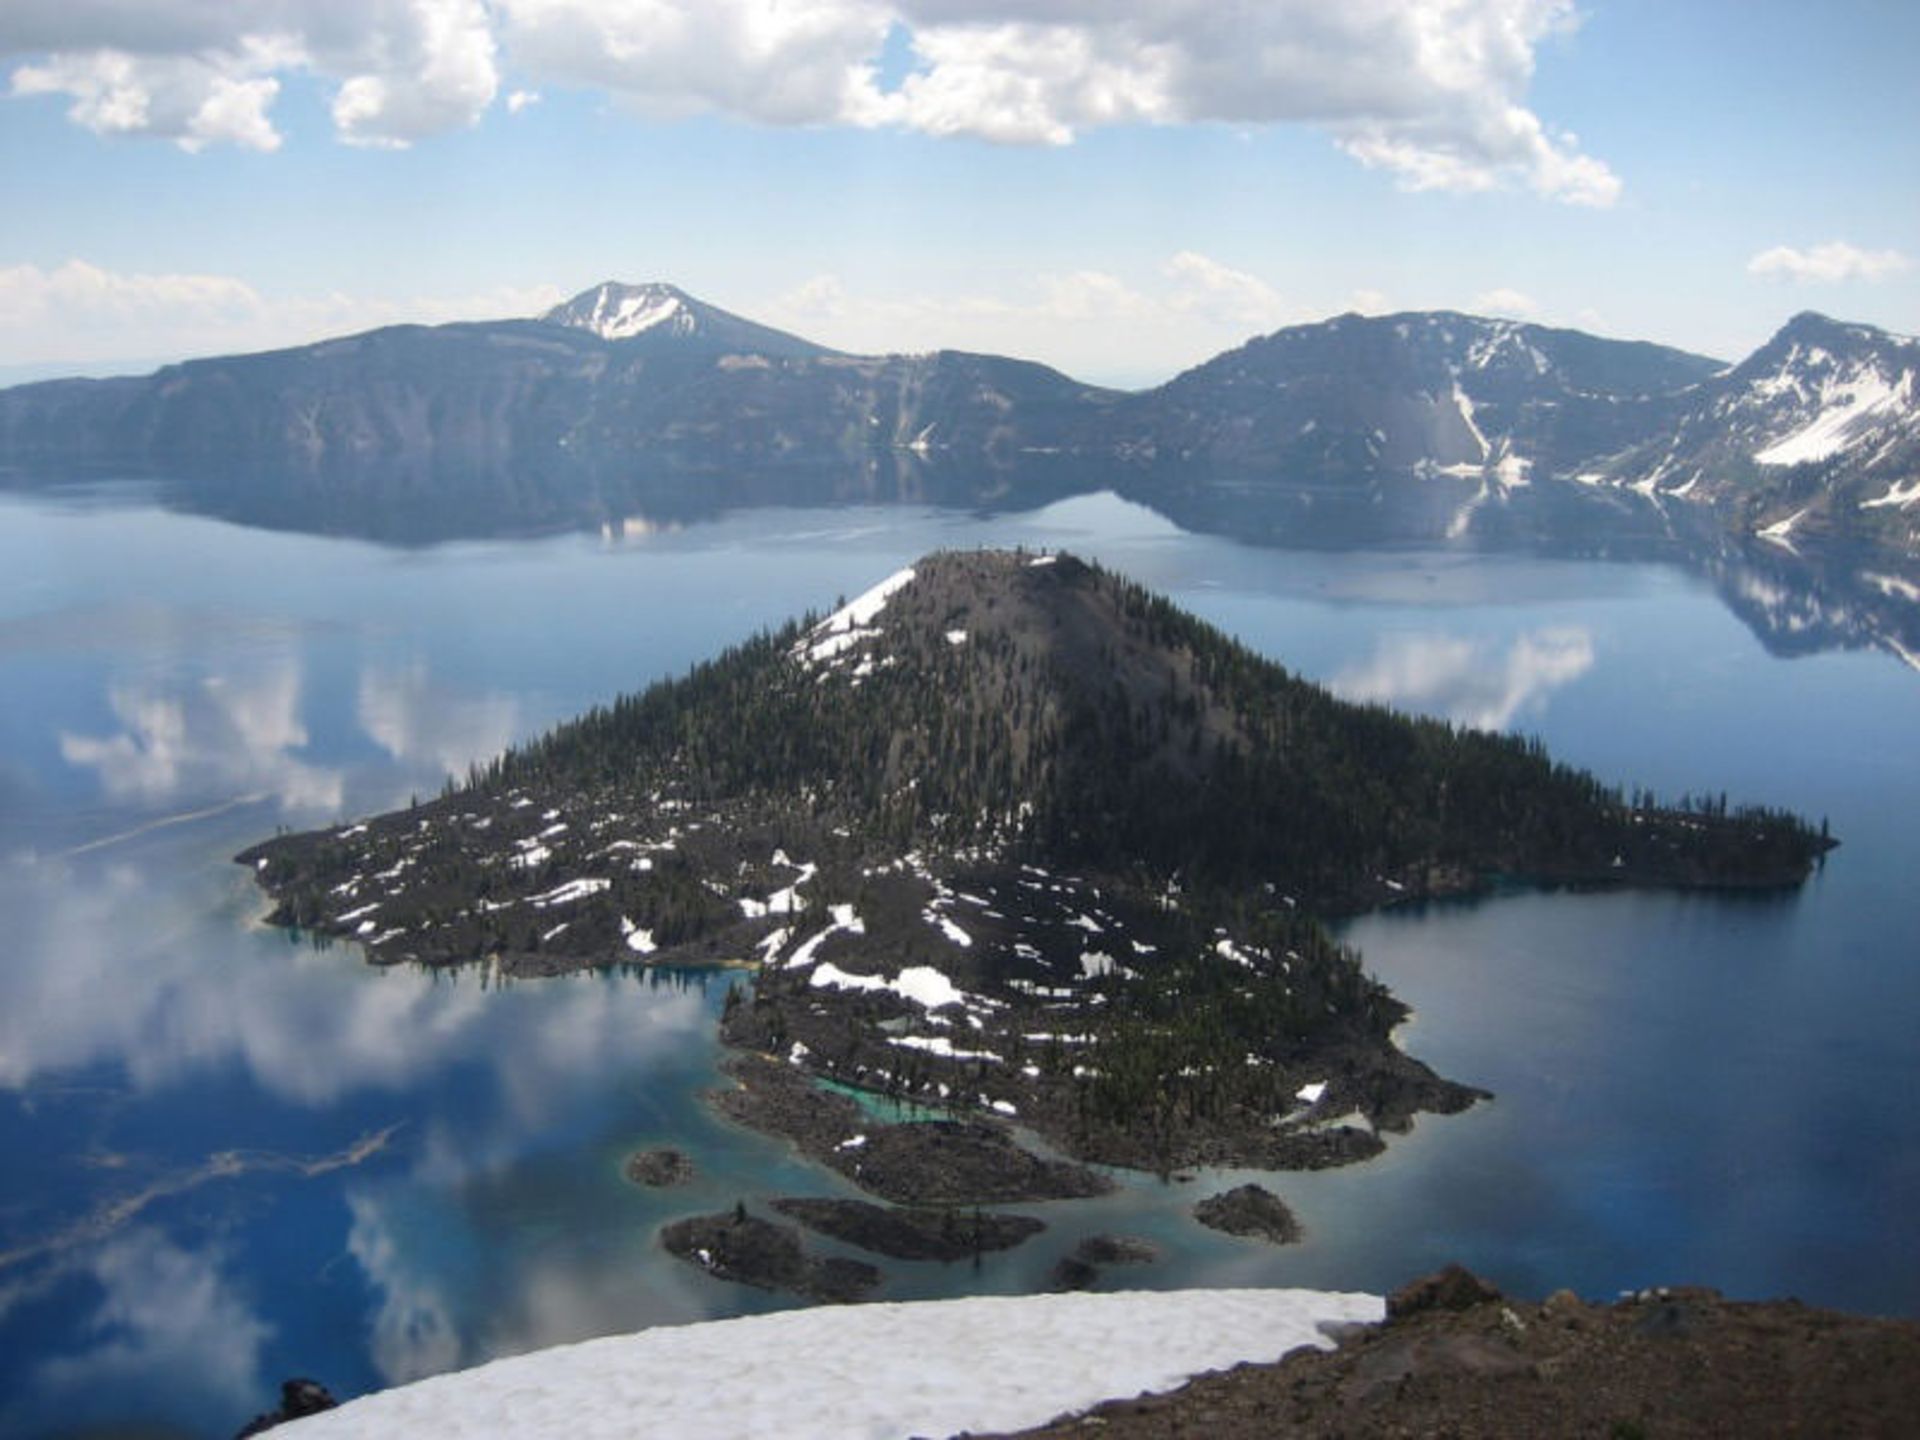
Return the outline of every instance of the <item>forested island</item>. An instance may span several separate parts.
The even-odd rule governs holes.
[[[721,1023],[738,1087],[716,1097],[726,1114],[782,1137],[885,1201],[927,1210],[1095,1193],[1109,1182],[1079,1161],[1171,1172],[1201,1163],[1312,1169],[1370,1157],[1419,1111],[1458,1111],[1484,1093],[1440,1078],[1391,1042],[1405,1010],[1324,927],[1328,920],[1385,904],[1469,892],[1505,877],[1588,884],[1753,887],[1797,885],[1832,840],[1800,817],[1712,800],[1666,803],[1553,761],[1538,743],[1340,701],[1132,582],[1066,555],[975,551],[929,556],[823,619],[805,618],[506,753],[436,799],[352,825],[272,839],[239,856],[273,897],[272,922],[360,942],[375,963],[492,964],[517,977],[623,963],[741,966]],[[874,1096],[926,1108],[904,1124],[875,1118]],[[1024,1149],[1014,1125],[1061,1152],[1053,1158]]]

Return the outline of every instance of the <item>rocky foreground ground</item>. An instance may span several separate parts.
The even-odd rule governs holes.
[[[1353,1328],[1332,1351],[1300,1350],[1273,1365],[1249,1365],[1198,1377],[1179,1391],[1113,1402],[1025,1433],[1023,1439],[1173,1440],[1177,1437],[1325,1436],[1361,1440],[1389,1437],[1595,1436],[1613,1440],[1675,1440],[1679,1437],[1910,1437],[1920,1433],[1920,1323],[1843,1315],[1792,1301],[1732,1302],[1705,1288],[1642,1292],[1610,1304],[1588,1303],[1563,1290],[1539,1304],[1510,1299],[1455,1267],[1410,1285],[1390,1298],[1386,1324]]]

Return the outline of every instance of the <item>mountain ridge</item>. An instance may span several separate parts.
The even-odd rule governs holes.
[[[878,455],[944,456],[994,468],[1037,455],[1124,466],[1145,491],[1215,473],[1258,487],[1304,483],[1351,489],[1400,478],[1469,481],[1496,500],[1533,483],[1632,491],[1657,504],[1689,503],[1735,532],[1786,545],[1818,539],[1920,549],[1920,342],[1803,311],[1735,366],[1664,346],[1452,311],[1340,316],[1259,336],[1143,391],[1107,391],[1030,360],[951,350],[877,356],[851,355],[734,315],[664,283],[631,286],[604,281],[533,319],[392,327],[281,350],[184,362],[141,378],[49,381],[0,391],[0,461],[26,472],[80,462],[247,468],[290,492],[325,490],[355,465],[435,474],[442,489],[485,467],[566,472],[871,466]]]

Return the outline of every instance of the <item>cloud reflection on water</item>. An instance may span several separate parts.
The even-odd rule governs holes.
[[[90,1318],[86,1334],[98,1343],[48,1356],[34,1368],[14,1403],[42,1417],[57,1415],[67,1425],[125,1416],[125,1396],[143,1395],[149,1416],[162,1414],[176,1404],[204,1405],[210,1398],[238,1418],[253,1413],[262,1394],[261,1353],[272,1332],[227,1273],[228,1257],[218,1245],[184,1249],[152,1227],[123,1232],[91,1254],[82,1268],[103,1295]]]
[[[395,759],[411,765],[428,765],[441,775],[463,777],[471,763],[487,760],[504,750],[520,730],[521,708],[516,696],[494,693],[473,697],[459,694],[436,682],[423,664],[417,662],[403,668],[371,666],[362,672],[357,693],[357,719],[367,734]]]
[[[462,1058],[487,1064],[516,1122],[544,1114],[561,1077],[619,1061],[628,1065],[647,1048],[706,1033],[705,1005],[699,993],[592,979],[516,985],[506,994],[488,993],[475,971],[446,976],[409,968],[371,971],[349,944],[320,950],[234,925],[231,910],[209,909],[207,892],[126,862],[99,864],[18,857],[0,862],[0,912],[14,918],[9,964],[0,968],[0,1088],[26,1088],[38,1079],[103,1063],[121,1066],[137,1090],[153,1090],[220,1066],[239,1063],[259,1087],[284,1101],[318,1107],[359,1089],[403,1090]]]
[[[283,809],[338,810],[342,800],[343,778],[339,769],[315,765],[293,753],[308,745],[309,735],[300,715],[301,687],[298,669],[290,663],[245,679],[214,675],[190,685],[119,684],[109,691],[110,709],[125,728],[102,738],[62,730],[59,734],[61,756],[71,765],[96,771],[107,797],[119,801],[162,804],[186,797],[258,793],[277,798]]]
[[[1443,634],[1401,634],[1382,638],[1370,657],[1337,673],[1330,684],[1336,693],[1349,700],[1385,703],[1404,709],[1434,714],[1477,729],[1504,730],[1521,714],[1538,713],[1553,692],[1580,678],[1594,666],[1596,655],[1589,631],[1574,627],[1549,627],[1523,633],[1503,650],[1494,642]]]
[[[379,1200],[363,1193],[349,1193],[347,1201],[352,1217],[347,1246],[381,1300],[371,1322],[370,1355],[385,1385],[399,1385],[456,1368],[462,1358],[462,1342],[454,1316],[459,1307],[431,1266],[421,1263],[423,1247],[401,1232]]]

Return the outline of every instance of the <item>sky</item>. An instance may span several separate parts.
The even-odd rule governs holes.
[[[1661,342],[1736,360],[1803,308],[1912,334],[1920,328],[1920,4],[1902,0],[1006,0],[0,0],[0,384],[56,374],[136,372],[176,358],[270,348],[388,324],[529,315],[605,279],[669,281],[718,306],[857,352],[982,349],[1043,360],[1089,382],[1149,386],[1259,333],[1348,311],[1454,308]]]

